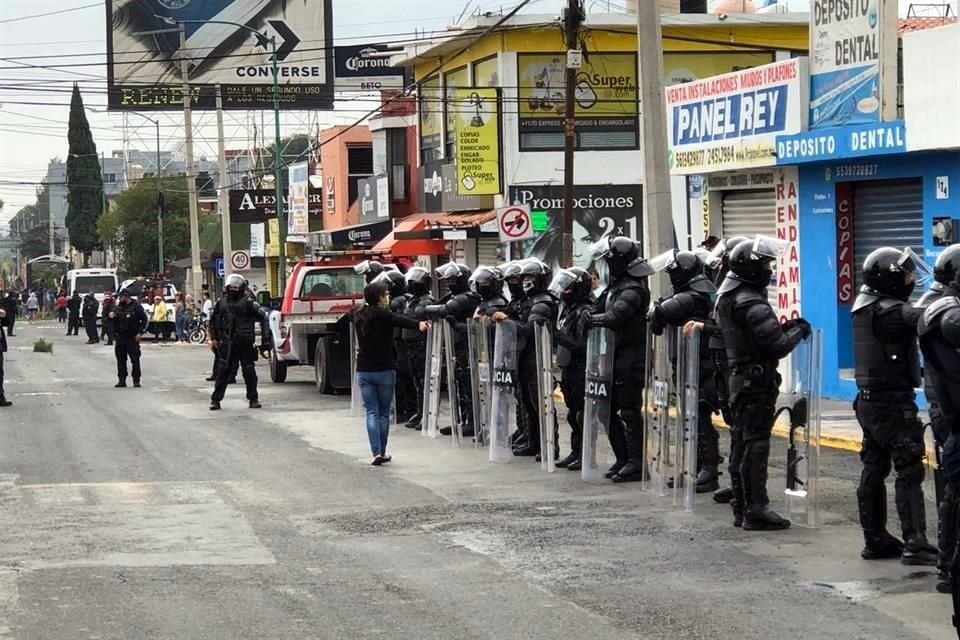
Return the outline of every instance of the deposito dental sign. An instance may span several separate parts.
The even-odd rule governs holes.
[[[683,175],[776,165],[775,144],[777,136],[801,131],[805,124],[806,60],[797,58],[670,87],[666,91],[671,173]]]

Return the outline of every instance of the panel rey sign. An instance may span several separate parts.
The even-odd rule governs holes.
[[[221,85],[224,109],[251,110],[273,108],[271,45],[240,25],[245,25],[268,39],[275,38],[278,59],[281,109],[333,109],[332,0],[106,0],[107,24],[108,107],[112,110],[180,110],[183,106],[178,24],[184,24],[193,108],[203,110],[215,109],[215,85]]]

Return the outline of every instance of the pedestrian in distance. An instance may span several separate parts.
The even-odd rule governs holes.
[[[35,292],[31,292],[28,297],[26,302],[27,318],[29,322],[36,320],[39,312],[39,301]]]
[[[397,327],[404,329],[418,329],[425,333],[429,327],[429,323],[391,312],[389,287],[386,282],[378,281],[366,285],[364,292],[365,305],[353,314],[358,344],[357,365],[357,377],[366,416],[366,428],[373,458],[372,465],[378,466],[393,459],[387,452],[391,410],[396,382],[396,357],[393,345],[393,329]]]
[[[226,295],[215,305],[210,325],[211,345],[217,352],[216,381],[210,404],[210,411],[220,410],[229,378],[239,364],[246,387],[246,395],[250,409],[259,409],[261,405],[258,398],[257,381],[255,366],[259,353],[255,346],[255,323],[260,322],[262,341],[258,351],[264,355],[270,352],[270,335],[266,313],[257,303],[246,296],[246,284],[241,275],[231,274],[225,281]]]
[[[97,322],[97,313],[99,309],[99,304],[95,297],[94,293],[91,291],[84,297],[81,311],[84,328],[88,338],[87,344],[98,344],[100,340],[96,324]]]
[[[167,334],[163,330],[168,317],[168,311],[165,303],[163,299],[160,295],[153,296],[153,306],[151,312],[151,318],[153,326],[154,338],[154,342],[159,342],[161,334],[165,338]]]
[[[185,330],[186,312],[186,304],[183,292],[178,292],[175,299],[175,336],[178,344],[186,343],[187,341]]]
[[[58,324],[66,324],[68,312],[67,305],[68,301],[65,295],[61,291],[56,299],[55,303],[57,311]]]
[[[126,381],[128,373],[127,362],[129,357],[133,382],[133,386],[139,388],[141,384],[141,350],[140,343],[146,329],[148,322],[147,316],[140,304],[132,299],[129,290],[122,288],[118,294],[118,303],[110,315],[110,319],[114,321],[115,351],[118,379],[117,388],[123,388],[127,386]]]
[[[116,305],[112,292],[108,291],[104,293],[104,298],[101,307],[101,324],[102,328],[101,339],[106,339],[105,345],[112,346],[114,342],[113,322],[110,318],[110,314]]]
[[[0,300],[0,309],[4,310],[6,316],[3,324],[6,328],[8,337],[15,337],[14,328],[20,304],[19,299],[16,293],[12,291],[8,291]]]
[[[82,301],[78,291],[74,291],[68,301],[68,315],[67,336],[74,335],[78,335],[81,321],[81,313]]]
[[[7,407],[12,406],[12,402],[8,401],[5,396],[4,385],[4,354],[7,350],[7,343],[4,325],[5,327],[7,316],[7,312],[5,307],[0,307],[0,407]]]

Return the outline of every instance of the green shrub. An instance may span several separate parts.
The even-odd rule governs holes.
[[[53,353],[53,343],[48,342],[41,338],[35,341],[33,345],[33,352],[38,353]]]

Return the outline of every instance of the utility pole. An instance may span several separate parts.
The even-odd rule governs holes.
[[[577,81],[577,68],[571,64],[570,52],[579,48],[579,27],[583,19],[583,11],[579,0],[569,0],[564,19],[565,26],[566,46],[568,53],[565,76],[564,168],[564,200],[562,242],[562,267],[573,267],[573,217],[575,150],[576,145],[575,130],[576,105],[575,96],[575,89]]]
[[[159,120],[153,120],[156,130],[156,156],[155,179],[156,184],[158,243],[158,275],[165,272],[163,228],[163,208],[164,202],[162,194],[161,163],[160,124]]]
[[[232,271],[230,263],[232,251],[231,226],[231,218],[229,208],[228,183],[226,162],[223,118],[222,89],[219,83],[216,87],[216,114],[218,137],[218,156],[219,174],[218,205],[221,215],[223,257],[225,275],[229,275]]]
[[[188,63],[186,48],[186,22],[178,22],[180,61],[182,83],[185,137],[185,156],[187,179],[192,266],[191,285],[195,300],[200,300],[202,273],[200,254],[198,210],[193,152],[192,115],[192,110]]]
[[[639,75],[638,80],[640,95],[642,142],[644,157],[643,171],[644,207],[643,213],[647,256],[655,256],[673,248],[672,215],[668,160],[667,129],[663,82],[663,58],[659,3],[646,1],[637,2]],[[655,278],[650,282],[654,299],[661,294],[661,279]]]
[[[275,134],[273,159],[274,165],[276,212],[278,223],[278,261],[279,265],[278,274],[279,285],[278,296],[283,296],[285,292],[286,280],[286,251],[285,247],[287,227],[283,198],[285,194],[283,193],[280,173],[281,161],[281,134],[280,111],[279,76],[279,62],[277,56],[276,36],[270,38],[272,54],[273,88],[273,101],[275,124]]]

